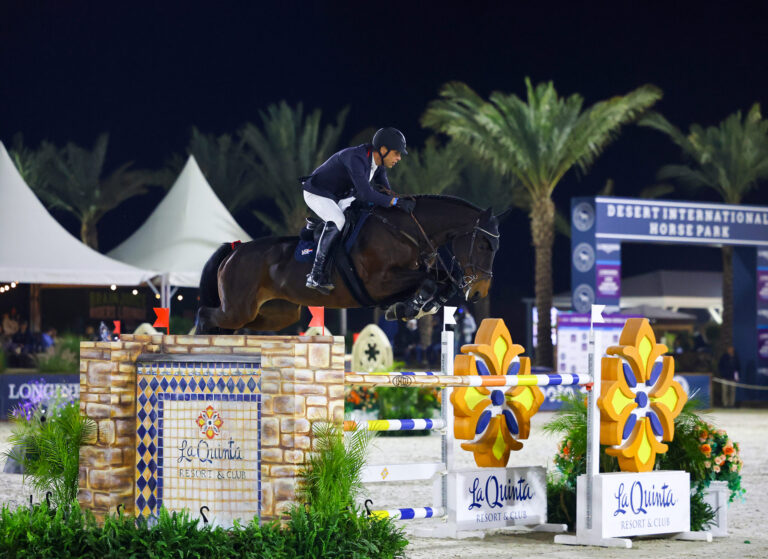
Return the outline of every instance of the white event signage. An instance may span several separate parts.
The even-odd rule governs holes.
[[[685,532],[690,531],[690,482],[688,473],[681,471],[655,471],[642,473],[609,473],[596,475],[593,479],[593,529],[600,538],[609,538]],[[586,502],[586,475],[578,477],[577,488],[577,502]],[[586,530],[586,518],[579,513],[577,520],[577,534]]]
[[[547,516],[546,479],[546,468],[539,466],[532,467],[500,468],[485,468],[469,470],[461,470],[449,474],[448,483],[448,494],[455,498],[455,503],[449,502],[449,508],[456,507],[456,525],[459,530],[484,530],[519,525],[544,524]]]

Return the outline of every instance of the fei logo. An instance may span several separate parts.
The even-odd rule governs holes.
[[[220,435],[223,422],[219,412],[210,405],[200,413],[196,422],[200,430],[200,435],[203,435],[210,439]]]

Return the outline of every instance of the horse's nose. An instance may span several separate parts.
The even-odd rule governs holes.
[[[474,303],[478,301],[481,297],[480,298],[480,293],[477,291],[475,291],[471,296],[470,302]]]

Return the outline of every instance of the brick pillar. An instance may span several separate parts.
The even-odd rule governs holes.
[[[292,343],[263,343],[261,356],[263,401],[262,410],[262,519],[281,518],[295,502],[299,472],[313,446],[312,427],[314,423],[332,421],[342,423],[344,412],[344,344],[342,338],[314,337],[300,339]]]
[[[135,443],[136,415],[136,359],[151,340],[147,335],[143,341],[119,342],[81,342],[80,359],[80,412],[94,421],[97,427],[95,436],[80,448],[80,469],[78,499],[83,508],[89,508],[99,519],[116,510],[118,504],[123,503],[126,514],[134,511]]]
[[[96,436],[81,448],[78,500],[83,508],[90,509],[98,519],[116,511],[118,504],[124,504],[126,513],[135,514],[136,444],[136,405],[137,383],[136,360],[141,353],[243,355],[261,355],[262,429],[262,520],[280,519],[295,501],[298,473],[313,445],[312,426],[315,422],[342,422],[344,411],[344,343],[342,337],[254,336],[150,336],[124,335],[121,342],[82,342],[80,354],[80,413],[90,418],[98,425]]]

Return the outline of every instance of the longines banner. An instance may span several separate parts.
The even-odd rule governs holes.
[[[763,207],[656,200],[649,200],[597,197],[595,201],[595,219],[598,224],[596,237],[619,240],[744,245],[768,245],[768,209]],[[587,206],[587,213],[593,209]]]
[[[62,401],[69,401],[79,399],[79,375],[55,374],[1,374],[0,379],[0,420],[5,420],[14,408],[25,401],[33,401],[37,402],[58,399]]]
[[[460,471],[449,476],[449,494],[457,495],[456,511],[458,528],[463,530],[482,529],[519,525],[545,523],[547,510],[546,487],[546,469],[540,466],[516,468],[488,468]]]

